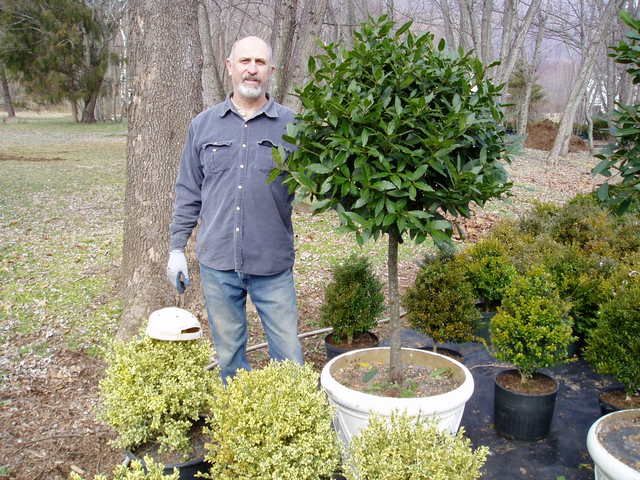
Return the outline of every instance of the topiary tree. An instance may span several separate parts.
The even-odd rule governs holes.
[[[407,311],[407,318],[412,327],[431,336],[436,344],[448,341],[473,341],[476,324],[480,317],[479,311],[475,308],[475,297],[473,288],[465,277],[464,265],[458,260],[445,261],[437,259],[424,265],[418,273],[414,285],[409,288],[402,299],[402,303]],[[436,347],[434,343],[434,352]]]
[[[492,343],[496,351],[496,357],[500,360],[510,362],[518,368],[523,384],[530,380],[537,369],[551,366],[566,358],[568,345],[572,340],[572,323],[567,314],[569,305],[561,299],[550,274],[540,266],[533,266],[527,273],[515,277],[511,286],[506,289],[502,304],[498,309],[498,313],[492,318],[490,326]]]
[[[338,341],[346,341],[350,345],[353,341],[354,337],[373,329],[384,310],[384,301],[383,286],[372,271],[372,265],[366,257],[353,254],[342,263],[335,265],[332,269],[332,280],[326,287],[324,292],[325,296],[320,312],[323,325],[332,327],[334,339]]]
[[[284,139],[298,147],[284,160],[284,150],[275,151],[274,159],[277,166],[269,178],[286,173],[285,183],[311,197],[314,212],[336,209],[343,227],[355,233],[358,243],[388,235],[388,268],[391,327],[391,381],[402,381],[400,353],[397,249],[404,236],[420,243],[430,236],[437,242],[449,242],[453,230],[445,216],[470,215],[470,202],[481,204],[505,192],[509,187],[500,159],[506,158],[504,130],[501,125],[502,115],[496,103],[501,90],[486,78],[483,64],[470,54],[446,52],[444,40],[434,47],[432,33],[415,36],[407,23],[394,32],[394,24],[384,16],[376,20],[371,19],[355,32],[353,46],[349,51],[334,44],[324,45],[324,54],[308,59],[309,82],[297,92],[303,108]]]
[[[179,480],[179,472],[175,468],[171,474],[164,474],[165,467],[162,463],[156,462],[149,456],[144,456],[144,464],[138,460],[134,460],[130,465],[119,465],[115,467],[111,480]],[[71,472],[68,480],[85,480],[78,473]],[[92,480],[110,480],[106,475],[97,474]]]
[[[610,301],[604,304],[599,312],[597,325],[588,338],[585,354],[586,359],[592,364],[599,373],[612,375],[623,384],[628,396],[640,394],[640,280],[635,276],[629,276],[616,290],[615,294]]]
[[[591,172],[612,178],[612,170],[622,178],[621,182],[611,186],[608,181],[601,184],[597,190],[598,198],[617,213],[622,213],[630,208],[637,209],[640,205],[640,130],[638,126],[640,115],[640,104],[632,105],[624,105],[617,103],[617,110],[613,113],[612,122],[615,127],[613,134],[616,140],[616,145],[610,152],[596,156],[602,160]],[[631,77],[634,85],[640,83],[640,19],[633,18],[628,12],[621,10],[620,18],[632,30],[627,34],[628,42],[622,41],[615,47],[610,55],[617,63],[629,65],[627,71]]]

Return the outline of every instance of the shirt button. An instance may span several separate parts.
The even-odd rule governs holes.
[[[239,232],[240,230],[240,228],[236,227],[236,232]]]
[[[238,185],[238,189],[242,189],[242,185]]]
[[[215,152],[218,150],[215,148],[213,148],[212,151]]]
[[[245,167],[244,166],[242,163],[240,166],[241,169]]]
[[[242,147],[245,148],[246,148],[246,144],[242,144]]]
[[[236,210],[239,211],[240,209],[239,205],[238,207],[237,205]]]
[[[248,124],[245,123],[244,126],[246,128],[248,128]]]

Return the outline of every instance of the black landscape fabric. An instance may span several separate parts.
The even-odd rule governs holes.
[[[491,451],[484,469],[483,480],[590,480],[594,478],[592,462],[586,447],[586,438],[589,428],[600,416],[598,394],[601,389],[614,383],[611,378],[596,374],[584,360],[574,360],[543,372],[551,375],[560,382],[550,434],[545,439],[533,442],[509,440],[498,435],[493,424],[494,392],[494,377],[502,370],[507,368],[489,354],[484,346],[478,343],[446,343],[438,346],[456,350],[464,356],[464,363],[474,376],[475,386],[474,394],[466,405],[462,423],[467,435],[475,446],[486,445]],[[401,333],[402,346],[416,348],[433,345],[432,339],[410,329],[403,329]],[[380,344],[388,346],[388,338]]]

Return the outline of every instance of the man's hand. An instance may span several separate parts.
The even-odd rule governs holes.
[[[172,250],[169,255],[169,258],[167,266],[167,276],[168,280],[177,290],[179,294],[184,293],[185,289],[190,283],[186,258],[184,252],[181,250]]]

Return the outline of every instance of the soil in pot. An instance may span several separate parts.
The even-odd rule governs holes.
[[[520,373],[516,370],[508,370],[499,374],[496,379],[496,382],[505,389],[516,393],[520,393],[532,395],[542,395],[552,393],[557,387],[557,383],[551,378],[545,375],[539,373],[535,373],[532,379],[526,383],[522,383]]]
[[[333,332],[325,337],[325,344],[327,361],[340,354],[357,349],[368,348],[379,346],[379,340],[377,336],[370,332],[364,332],[354,337],[354,338],[351,344],[346,341],[336,341]]]
[[[629,396],[628,397],[622,387],[607,387],[600,393],[599,398],[600,407],[602,416],[615,411],[636,408],[640,408],[640,394]]]
[[[608,452],[619,460],[635,470],[640,470],[640,411],[634,410],[635,411],[620,412],[604,420],[601,424],[598,434],[598,439]]]
[[[343,367],[331,372],[337,382],[349,388],[368,394],[387,397],[404,398],[425,397],[445,393],[455,389],[462,385],[463,381],[455,376],[452,368],[441,366],[428,366],[405,364],[403,369],[404,381],[402,385],[390,382],[389,377],[389,363],[380,360],[366,362],[355,360],[350,360]]]

